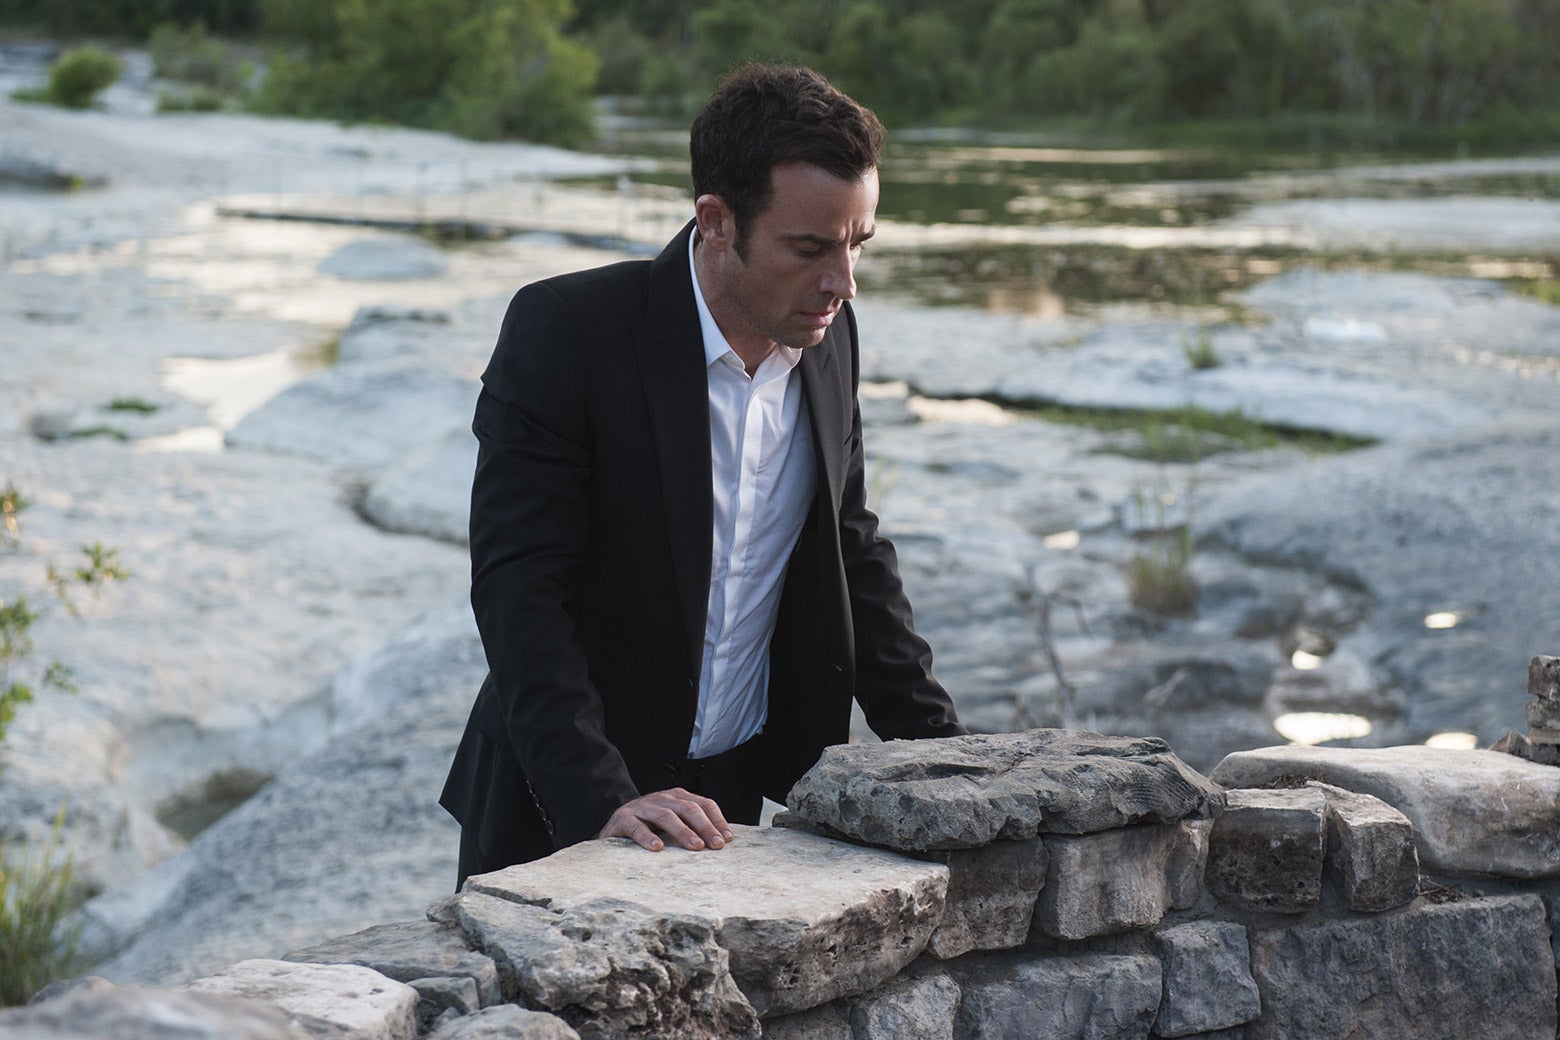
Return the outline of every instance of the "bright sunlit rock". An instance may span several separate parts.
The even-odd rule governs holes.
[[[1362,716],[1338,713],[1314,712],[1300,712],[1281,715],[1273,723],[1275,730],[1294,744],[1313,745],[1333,740],[1364,737],[1372,731],[1372,723]]]
[[[1472,733],[1457,731],[1450,731],[1435,734],[1425,741],[1426,746],[1434,748],[1460,750],[1472,750],[1478,747],[1478,737]]]
[[[1306,651],[1296,649],[1291,656],[1291,663],[1294,668],[1307,671],[1319,668],[1324,659],[1320,656]]]
[[[1450,611],[1432,612],[1424,617],[1424,627],[1431,629],[1449,629],[1455,627],[1460,622],[1460,615],[1456,612]]]
[[[1077,529],[1057,532],[1046,536],[1042,539],[1045,548],[1062,551],[1076,549],[1080,543],[1081,537]]]

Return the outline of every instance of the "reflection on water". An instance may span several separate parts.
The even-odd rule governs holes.
[[[1429,629],[1449,629],[1455,627],[1461,619],[1460,613],[1452,611],[1433,612],[1424,617],[1424,626]]]
[[[168,389],[205,406],[214,426],[224,431],[229,430],[244,416],[287,387],[303,378],[308,369],[289,351],[274,351],[264,354],[234,359],[168,358],[162,363],[162,383]]]
[[[171,452],[216,452],[222,450],[224,435],[246,415],[327,362],[317,354],[303,355],[288,351],[274,351],[263,354],[233,359],[169,358],[162,362],[162,385],[169,390],[206,407],[210,425],[184,429],[169,435],[144,439],[138,446],[141,450]]]
[[[1281,715],[1273,721],[1274,730],[1294,744],[1314,745],[1335,740],[1361,738],[1369,735],[1373,728],[1372,723],[1363,716],[1348,714],[1324,712],[1298,712]]]
[[[1478,737],[1471,732],[1453,731],[1434,734],[1424,742],[1427,747],[1456,750],[1472,750],[1478,748]]]

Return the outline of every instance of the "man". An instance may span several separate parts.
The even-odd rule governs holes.
[[[733,837],[728,821],[757,823],[764,795],[779,800],[826,746],[847,741],[852,696],[884,739],[964,733],[947,695],[930,675],[931,651],[914,632],[893,551],[866,505],[859,411],[853,268],[874,226],[882,129],[875,117],[808,69],[749,66],[728,77],[693,124],[691,142],[696,218],[657,258],[575,273],[526,286],[513,299],[484,379],[473,427],[480,444],[471,510],[472,601],[489,667],[440,802],[462,823],[460,878],[537,858],[584,839],[617,835],[657,851],[668,839],[690,849],[719,849]]]

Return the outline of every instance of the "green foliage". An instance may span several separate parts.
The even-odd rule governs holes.
[[[191,24],[200,21],[215,32],[240,33],[253,30],[258,24],[258,0],[0,0],[0,24],[40,29],[55,37],[112,36],[143,38],[157,26],[164,23]]]
[[[69,50],[54,62],[49,69],[46,97],[48,101],[63,107],[81,109],[89,107],[98,93],[118,79],[123,65],[118,57],[96,46],[88,45]]]
[[[702,96],[723,71],[745,60],[768,59],[811,63],[892,122],[979,119],[1012,127],[1024,120],[1086,117],[1117,129],[1202,121],[1213,136],[1224,126],[1249,134],[1278,117],[1287,144],[1303,126],[1293,117],[1353,117],[1350,144],[1392,144],[1379,135],[1455,127],[1457,142],[1485,134],[1490,143],[1544,142],[1560,87],[1560,5],[1548,0],[1023,0],[772,0],[763,6],[730,0],[580,0],[572,28],[603,54],[603,89],[631,93],[628,82],[637,68],[639,93],[665,108],[674,95]],[[1325,144],[1344,124],[1316,122]]]
[[[141,414],[154,414],[160,410],[160,406],[132,396],[133,397],[115,397],[107,406],[108,410],[113,411]]]
[[[253,72],[252,67],[238,60],[228,45],[208,34],[202,21],[185,28],[173,23],[164,23],[153,30],[148,39],[148,47],[157,76],[206,88],[204,94],[232,95],[242,91]],[[192,92],[183,96],[195,96]]]
[[[1213,343],[1210,330],[1205,326],[1200,328],[1195,337],[1188,338],[1183,344],[1183,352],[1189,365],[1195,370],[1208,370],[1219,367],[1223,362]]]
[[[44,615],[32,607],[25,592],[0,598],[0,752],[18,707],[33,700],[38,688],[59,693],[75,693],[70,670],[59,661],[49,661],[37,674],[36,687],[18,674],[27,669],[27,660],[35,649],[31,628]],[[66,571],[49,564],[45,575],[46,586],[69,613],[79,617],[79,610],[70,595],[76,587],[90,589],[95,597],[108,584],[131,577],[118,560],[118,550],[96,542],[81,548],[83,561]],[[20,515],[28,506],[27,500],[9,481],[0,496],[0,546],[14,550],[21,537]]]
[[[447,129],[476,138],[521,137],[567,145],[580,145],[594,134],[589,94],[598,67],[593,54],[558,31],[569,10],[565,0],[273,0],[262,0],[267,28],[294,43],[293,50],[275,55],[256,104],[262,111],[366,121],[380,120]]]
[[[1176,531],[1153,538],[1152,545],[1133,554],[1127,574],[1129,600],[1140,609],[1165,617],[1187,616],[1195,611],[1197,599],[1197,586],[1190,572],[1192,553],[1192,539],[1189,527],[1181,527]]]
[[[60,859],[60,833],[64,818],[63,810],[56,818],[52,838],[32,857],[17,856],[0,841],[0,963],[6,966],[0,973],[0,1007],[24,1004],[41,988],[73,973],[80,930],[65,923],[73,906],[74,870],[69,854]]]

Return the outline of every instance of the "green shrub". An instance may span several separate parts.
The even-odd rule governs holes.
[[[1190,572],[1192,545],[1190,530],[1184,527],[1174,533],[1167,533],[1155,538],[1152,546],[1134,553],[1127,574],[1129,599],[1138,608],[1166,617],[1185,616],[1195,612],[1197,600],[1197,586]]]
[[[203,23],[197,22],[187,28],[171,23],[162,24],[152,31],[147,42],[156,76],[202,86],[220,94],[235,94],[245,86],[249,70],[235,58],[226,44],[208,35]]]
[[[1202,327],[1194,338],[1189,338],[1183,342],[1183,352],[1189,365],[1196,370],[1207,370],[1219,367],[1223,362],[1214,345],[1211,333],[1207,327]]]
[[[74,903],[74,870],[69,854],[60,859],[60,834],[64,817],[63,810],[56,819],[52,838],[32,857],[16,856],[0,841],[0,962],[6,969],[0,972],[0,1007],[24,1004],[44,986],[73,974],[80,930],[65,923]]]
[[[118,79],[123,65],[118,57],[96,46],[88,45],[69,50],[50,66],[46,97],[53,103],[67,108],[83,109],[89,107],[98,93]]]
[[[450,130],[474,138],[519,137],[565,145],[584,144],[594,133],[590,94],[598,63],[590,51],[560,34],[569,7],[565,0],[327,0],[309,5],[293,0],[264,0],[269,28],[295,44],[293,51],[274,56],[254,105],[259,111],[360,121],[385,121]]]

